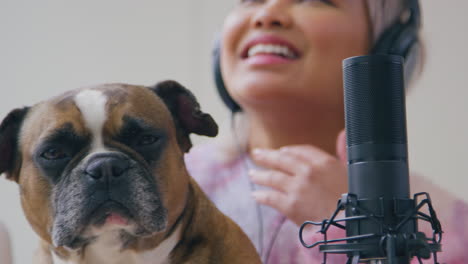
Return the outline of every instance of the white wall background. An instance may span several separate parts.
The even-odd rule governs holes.
[[[234,1],[206,0],[184,0],[174,1],[142,0],[138,1],[106,0],[94,1],[90,0],[72,1],[48,0],[0,0],[0,120],[13,108],[34,103],[66,90],[88,85],[109,82],[124,82],[148,85],[164,79],[175,79],[189,87],[198,98],[204,110],[212,114],[220,124],[229,116],[217,96],[211,77],[211,47],[215,34],[219,29],[224,16]],[[424,32],[428,53],[427,63],[423,77],[409,95],[407,102],[410,161],[410,167],[468,201],[468,148],[468,105],[465,100],[468,96],[467,52],[468,42],[466,10],[468,10],[468,2],[461,0],[452,0],[449,7],[445,1],[423,0]],[[36,245],[36,238],[23,216],[19,202],[17,185],[2,178],[0,182],[0,219],[9,229],[12,237],[15,264],[31,263],[32,252]],[[196,137],[196,143],[204,140]]]

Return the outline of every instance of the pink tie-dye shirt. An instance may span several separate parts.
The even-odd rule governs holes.
[[[186,156],[186,165],[189,172],[196,180],[209,197],[221,211],[237,222],[253,242],[261,256],[264,263],[273,264],[315,263],[320,264],[323,260],[323,255],[318,252],[318,247],[308,249],[302,246],[298,237],[299,227],[291,221],[287,220],[276,210],[266,206],[257,205],[251,196],[252,189],[267,188],[256,185],[252,185],[246,173],[251,168],[257,168],[245,154],[232,158],[225,158],[221,148],[214,142],[195,146]],[[468,264],[468,204],[460,200],[454,198],[445,192],[436,188],[421,177],[411,177],[412,192],[428,191],[433,201],[437,215],[442,224],[443,234],[442,246],[443,252],[438,254],[438,262],[450,264]],[[343,264],[348,260],[344,255],[327,254],[327,263],[334,264]],[[323,239],[322,235],[313,231],[307,231],[306,241],[312,243]],[[344,237],[344,232],[337,228],[330,231],[330,238]],[[433,263],[433,260],[423,260],[423,263]],[[309,219],[315,221],[320,221],[324,219]],[[416,258],[411,263],[419,263]],[[317,202],[311,201],[311,205]],[[261,213],[257,213],[258,207]],[[274,237],[277,232],[276,240]]]

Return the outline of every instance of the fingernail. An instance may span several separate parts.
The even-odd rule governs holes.
[[[254,149],[253,149],[252,153],[254,154],[252,155],[259,156],[260,156],[265,153],[265,150],[264,149],[256,148]]]
[[[252,169],[251,168],[248,172],[248,174],[251,178],[255,176],[256,170]]]

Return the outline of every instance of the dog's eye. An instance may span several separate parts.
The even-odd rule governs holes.
[[[61,149],[52,147],[43,152],[41,155],[44,159],[51,160],[59,160],[64,158],[67,157],[66,153],[62,150]]]
[[[158,141],[158,138],[156,136],[150,135],[145,135],[141,136],[137,143],[138,146],[145,146],[153,144]]]

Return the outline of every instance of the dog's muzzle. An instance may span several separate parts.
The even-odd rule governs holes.
[[[132,236],[148,236],[164,230],[167,224],[167,211],[164,207],[157,183],[156,176],[142,165],[130,158],[126,154],[118,152],[103,152],[92,154],[83,160],[66,175],[62,175],[61,179],[53,189],[54,224],[52,229],[54,245],[59,246],[63,245],[72,248],[78,247],[83,243],[87,243],[93,238],[94,234],[89,235],[89,227],[99,228],[106,224],[106,219],[111,215],[116,214],[128,220],[129,225],[123,231],[127,232]]]

